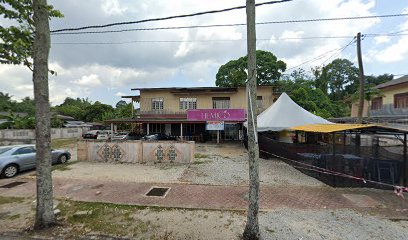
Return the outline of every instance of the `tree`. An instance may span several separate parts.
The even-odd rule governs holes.
[[[52,226],[55,222],[55,217],[53,211],[53,192],[51,172],[50,139],[50,115],[48,81],[48,57],[50,45],[49,17],[57,16],[61,17],[62,14],[47,4],[46,0],[0,0],[0,14],[5,18],[12,20],[17,25],[12,25],[8,27],[0,26],[0,63],[7,64],[23,64],[33,71],[34,96],[36,103],[36,146],[37,152],[36,156],[37,174],[37,202],[35,224],[36,229],[46,228]],[[33,62],[30,59],[32,56]]]
[[[329,64],[323,67],[321,73],[316,80],[316,87],[320,88],[324,93],[328,94],[331,100],[336,101],[343,101],[345,97],[352,94],[357,91],[358,85],[358,68],[356,68],[352,62],[346,59],[335,59]]]
[[[37,188],[37,204],[35,222],[35,229],[40,229],[47,228],[55,224],[55,218],[53,210],[53,191],[51,169],[51,132],[49,95],[48,78],[48,58],[50,46],[50,37],[47,4],[46,0],[33,0],[33,4],[35,35],[33,46],[33,71],[34,97],[36,101],[36,150]]]
[[[257,85],[271,85],[275,83],[280,79],[281,75],[286,69],[286,63],[278,59],[273,53],[261,50],[257,50],[256,53],[257,65],[256,63],[257,81]],[[216,75],[216,86],[223,87],[230,87],[245,86],[248,72],[247,67],[248,57],[244,56],[236,60],[232,60],[221,66],[218,71]]]

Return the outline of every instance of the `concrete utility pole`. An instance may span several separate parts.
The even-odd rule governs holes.
[[[256,70],[256,39],[255,16],[255,0],[246,0],[247,26],[247,38],[248,60],[248,80],[247,84],[248,100],[248,108],[247,112],[248,120],[248,134],[249,168],[249,202],[246,226],[243,235],[243,239],[248,240],[256,240],[260,238],[259,229],[258,212],[259,214],[259,148],[257,140],[257,116],[255,111],[256,109],[257,87]]]
[[[357,35],[357,54],[359,69],[359,103],[358,112],[357,123],[361,124],[362,122],[364,106],[364,98],[365,94],[364,92],[365,88],[364,86],[365,82],[365,78],[364,74],[362,58],[361,49],[361,34],[360,31]]]

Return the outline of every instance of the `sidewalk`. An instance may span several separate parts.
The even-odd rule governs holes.
[[[103,182],[66,179],[62,178],[54,178],[54,198],[67,198],[78,201],[101,202],[136,205],[182,208],[226,210],[246,210],[248,205],[247,198],[248,186],[225,186],[157,183],[129,183],[109,181]],[[285,187],[279,186],[261,185],[261,194],[260,209],[266,211],[281,208],[308,209],[341,209],[346,208],[390,218],[408,218],[408,198],[404,199],[395,195],[392,191],[388,191],[372,189],[337,189],[329,187],[301,187],[291,186]],[[24,182],[26,183],[10,188],[0,188],[0,196],[35,197],[35,179],[24,177],[21,178],[5,179],[0,181],[0,187],[13,182]],[[165,197],[149,197],[145,194],[153,187],[169,187],[170,189]]]

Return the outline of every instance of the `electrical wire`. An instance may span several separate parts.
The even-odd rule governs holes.
[[[352,44],[356,42],[356,37],[354,37],[350,42],[341,49],[338,53],[334,54],[321,63],[320,66],[322,66],[328,61],[331,59],[335,58],[341,54],[344,50]]]
[[[246,8],[246,4],[245,6],[241,6],[228,8],[224,9],[207,11],[194,13],[190,14],[179,15],[166,17],[147,19],[134,21],[120,22],[113,23],[101,25],[95,25],[72,28],[59,29],[51,31],[49,32],[53,33],[69,31],[75,31],[89,29],[100,28],[104,28],[122,25],[126,25],[142,23],[160,21],[174,19],[192,17],[218,13],[231,11],[235,10],[244,9]],[[275,4],[293,1],[291,0],[281,0],[279,1],[271,1],[255,4],[255,6],[259,6]]]
[[[75,31],[93,28],[97,28],[128,24],[132,24],[142,22],[158,21],[160,20],[147,19],[133,22],[117,23],[95,26],[89,26],[77,28],[71,28],[61,29],[50,31],[51,35],[55,35],[92,34],[115,33],[127,32],[134,31],[143,31],[166,30],[184,29],[199,28],[226,27],[241,26],[246,26],[246,23],[223,24],[205,25],[180,26],[166,27],[144,28],[123,29],[119,30],[94,31],[71,32]],[[401,17],[408,16],[408,12],[407,14],[397,14],[377,15],[367,16],[345,17],[325,18],[311,19],[289,20],[260,22],[255,24],[258,25],[280,24],[293,23],[305,23],[327,21],[357,20],[365,19],[382,18]],[[162,18],[161,20],[166,20],[166,18]],[[279,2],[273,2],[276,3],[281,3]],[[170,19],[172,17],[167,17]]]

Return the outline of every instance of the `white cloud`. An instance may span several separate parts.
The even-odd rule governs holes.
[[[298,43],[302,41],[301,39],[297,39],[295,38],[300,38],[305,33],[302,31],[295,31],[285,30],[282,34],[280,38],[284,39],[284,41],[289,42],[296,42]]]
[[[104,12],[109,15],[120,15],[124,13],[127,9],[126,7],[121,7],[118,1],[119,0],[105,0],[102,5],[101,7]]]
[[[379,37],[375,37],[374,40],[376,44],[379,44],[391,42],[389,41],[391,40],[390,37],[386,36],[377,36]]]
[[[82,86],[86,86],[91,87],[97,86],[102,84],[101,80],[100,80],[98,75],[94,74],[90,74],[90,75],[83,76],[79,79],[71,81],[72,83],[77,84]]]

